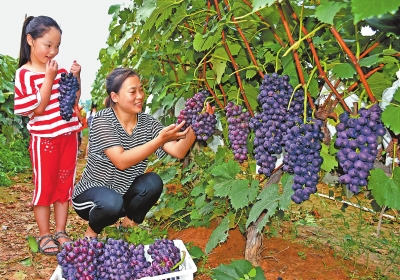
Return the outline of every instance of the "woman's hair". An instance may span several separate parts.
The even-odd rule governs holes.
[[[52,27],[53,27],[59,30],[62,35],[62,30],[56,21],[51,18],[47,16],[40,16],[36,17],[30,16],[25,19],[22,29],[20,49],[19,60],[19,67],[31,61],[30,57],[31,55],[31,48],[27,41],[27,35],[30,34],[33,40],[43,37],[50,29]]]
[[[94,112],[93,111],[93,109],[97,109],[97,104],[93,102],[91,104],[90,113]]]
[[[105,101],[105,105],[108,109],[108,107],[113,107],[116,105],[115,104],[109,95],[113,92],[118,93],[124,81],[129,77],[136,76],[140,77],[139,76],[136,72],[129,68],[115,68],[106,78],[106,89],[108,96]]]

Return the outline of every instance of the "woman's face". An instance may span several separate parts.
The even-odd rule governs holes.
[[[119,108],[126,113],[131,114],[136,114],[142,111],[145,96],[144,92],[143,87],[138,76],[131,76],[126,79],[123,83],[118,93],[119,94],[113,94],[113,100]]]

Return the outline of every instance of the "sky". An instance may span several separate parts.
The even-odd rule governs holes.
[[[69,70],[75,59],[81,66],[81,101],[90,100],[91,85],[95,79],[97,70],[100,68],[100,63],[97,58],[101,48],[107,47],[106,43],[108,36],[108,27],[111,20],[111,15],[108,15],[108,10],[111,5],[124,3],[123,0],[100,0],[96,1],[74,0],[63,1],[57,0],[14,0],[8,1],[2,0],[0,3],[0,10],[2,15],[0,18],[0,54],[7,55],[18,59],[19,54],[22,27],[25,16],[35,16],[44,15],[52,17],[60,26],[62,30],[62,36],[59,54],[55,58],[59,65]]]

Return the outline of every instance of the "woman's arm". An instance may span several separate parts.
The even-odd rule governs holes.
[[[182,124],[177,125],[173,124],[161,130],[158,136],[150,141],[142,145],[129,150],[125,150],[120,146],[113,147],[105,150],[104,152],[111,161],[118,169],[123,170],[135,165],[144,160],[165,144],[171,141],[175,141],[180,139],[184,139],[188,133],[189,128],[182,132],[180,130],[185,122],[180,123]]]

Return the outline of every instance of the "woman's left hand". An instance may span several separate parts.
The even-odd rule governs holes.
[[[81,68],[80,64],[77,63],[75,59],[71,67],[70,72],[73,73],[74,76],[78,78],[79,77],[80,77]]]

